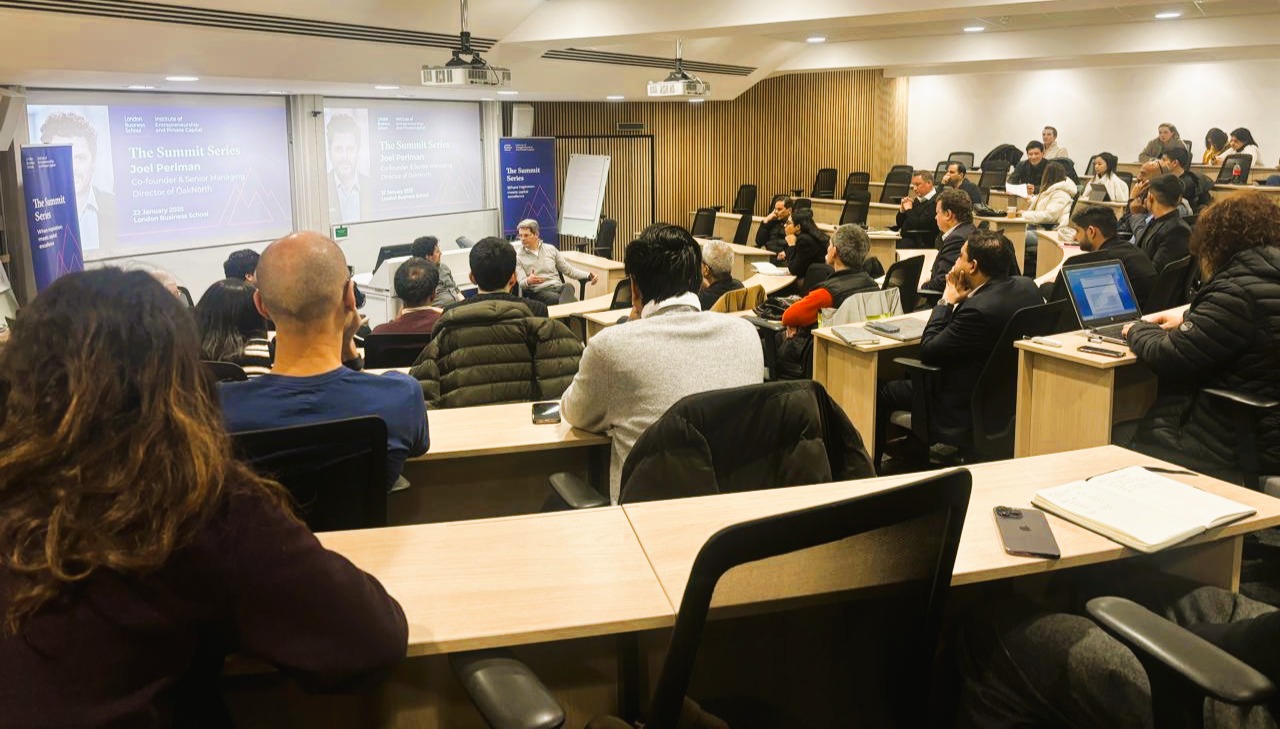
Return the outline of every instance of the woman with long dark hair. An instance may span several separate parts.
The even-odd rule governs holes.
[[[812,208],[795,208],[785,227],[787,248],[780,256],[785,262],[790,273],[802,279],[810,265],[823,262],[828,244],[828,236],[819,229],[814,220]]]
[[[1205,139],[1205,149],[1202,156],[1202,163],[1208,165],[1215,165],[1220,164],[1222,156],[1229,153],[1227,132],[1215,127],[1207,131]]]
[[[1236,128],[1229,135],[1228,148],[1220,158],[1220,164],[1225,163],[1227,157],[1236,154],[1247,154],[1252,156],[1252,164],[1258,164],[1261,158],[1258,146],[1251,133],[1247,128]]]
[[[1030,198],[1027,210],[1022,211],[1022,218],[1030,223],[1043,225],[1053,229],[1068,224],[1070,211],[1077,192],[1077,187],[1068,176],[1063,165],[1054,160],[1046,166],[1037,193]]]
[[[266,319],[258,311],[254,303],[254,287],[242,279],[224,279],[213,284],[205,292],[196,307],[201,339],[201,356],[204,360],[230,362],[239,365],[250,375],[264,374],[270,371],[271,364]]]
[[[232,458],[212,384],[201,363],[197,330],[187,309],[146,272],[107,268],[64,275],[19,315],[10,340],[0,352],[0,721],[7,727],[58,726],[152,727],[229,724],[218,698],[217,682],[225,657],[232,652],[258,657],[315,686],[333,686],[394,664],[405,654],[407,630],[404,614],[376,580],[322,546],[290,510],[288,494]]]
[[[1094,159],[1093,177],[1089,181],[1088,185],[1099,184],[1104,186],[1107,192],[1107,201],[1118,203],[1127,203],[1129,199],[1129,187],[1116,173],[1118,162],[1117,156],[1108,152],[1100,152]]]

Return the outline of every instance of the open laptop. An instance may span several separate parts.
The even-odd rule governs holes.
[[[1105,185],[1101,183],[1091,183],[1088,195],[1087,200],[1093,202],[1106,202],[1108,198],[1108,191]]]
[[[1062,271],[1069,296],[1082,328],[1100,336],[1119,340],[1124,325],[1139,320],[1142,315],[1126,272],[1120,261],[1108,260],[1089,263],[1063,266]]]

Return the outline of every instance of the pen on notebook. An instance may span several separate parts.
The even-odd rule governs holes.
[[[1195,472],[1183,469],[1177,469],[1152,466],[1140,466],[1145,470],[1155,473],[1178,475],[1198,476],[1202,475]],[[1084,479],[1086,481],[1125,469],[1121,468],[1108,471],[1090,476]]]

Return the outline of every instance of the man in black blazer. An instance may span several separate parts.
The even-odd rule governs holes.
[[[784,225],[790,217],[794,208],[794,202],[791,197],[783,196],[776,200],[771,211],[761,222],[758,228],[755,242],[757,247],[766,249],[776,254],[786,249]]]
[[[1124,267],[1140,306],[1145,308],[1157,276],[1157,272],[1148,256],[1132,244],[1117,239],[1117,221],[1111,209],[1100,206],[1088,206],[1078,211],[1072,220],[1072,227],[1076,232],[1075,240],[1083,254],[1066,262],[1078,264],[1109,260],[1119,260]],[[1068,296],[1063,276],[1060,271],[1055,282],[1050,300],[1064,299]]]
[[[1048,162],[1044,156],[1044,146],[1042,142],[1034,140],[1026,144],[1026,157],[1015,166],[1008,180],[1009,184],[1027,184],[1029,193],[1034,194],[1037,186],[1041,183]]]
[[[897,248],[934,248],[939,231],[935,218],[936,211],[933,202],[937,194],[934,184],[933,175],[931,171],[916,171],[911,179],[912,194],[902,200],[897,217],[897,227],[902,236]]]
[[[937,198],[935,219],[937,226],[942,232],[937,256],[932,267],[929,279],[923,288],[931,291],[942,292],[946,286],[946,277],[959,259],[963,245],[970,235],[976,230],[973,224],[972,205],[968,196],[960,190],[949,188],[943,190]]]
[[[1191,229],[1181,218],[1178,208],[1184,188],[1176,175],[1167,174],[1158,177],[1151,181],[1147,198],[1147,207],[1154,217],[1134,240],[1137,247],[1150,257],[1157,273],[1170,263],[1188,255]]]
[[[958,189],[966,193],[974,206],[985,202],[985,198],[979,186],[967,178],[967,167],[964,163],[957,161],[950,161],[947,166],[947,170],[942,181],[942,186]]]
[[[1035,284],[1030,278],[1009,275],[1014,268],[1013,248],[1007,239],[998,231],[977,231],[968,238],[954,267],[948,275],[942,299],[932,313],[921,338],[920,359],[925,363],[940,367],[937,400],[933,403],[930,440],[963,448],[971,443],[972,431],[970,400],[981,371],[1008,322],[1019,309],[1044,303]],[[912,384],[908,379],[885,382],[879,389],[877,404],[877,436],[883,444],[889,418],[894,411],[911,410]]]

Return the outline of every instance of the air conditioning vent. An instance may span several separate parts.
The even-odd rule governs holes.
[[[620,122],[616,124],[616,131],[621,132],[642,132],[646,130],[646,124],[642,122]]]

